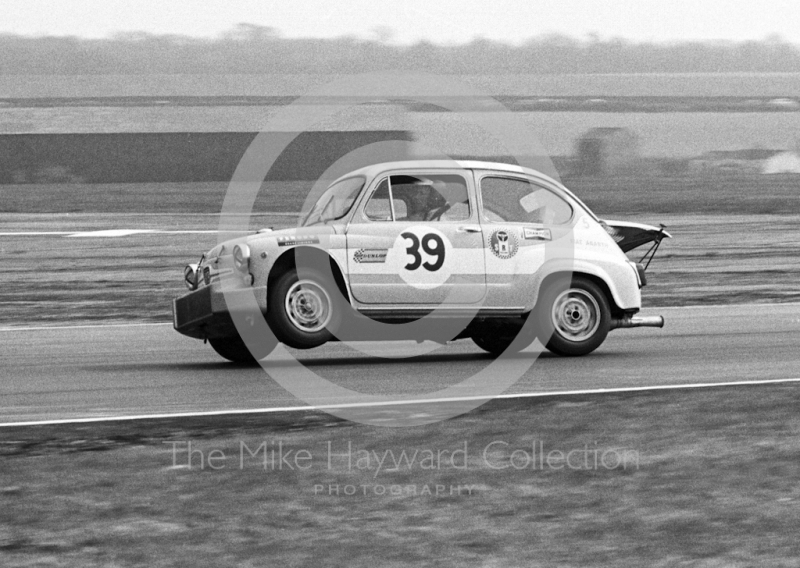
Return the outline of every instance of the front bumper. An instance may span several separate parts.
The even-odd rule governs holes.
[[[266,287],[258,287],[235,290],[228,290],[224,293],[219,289],[212,286],[207,286],[173,300],[173,324],[176,331],[187,336],[202,339],[235,335],[237,332],[231,316],[231,312],[241,313],[246,316],[256,314],[249,314],[254,294],[260,313],[264,314],[266,310]]]

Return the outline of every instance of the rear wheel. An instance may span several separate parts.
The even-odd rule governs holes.
[[[278,280],[268,299],[267,319],[273,331],[281,342],[289,346],[302,349],[312,348],[323,344],[332,338],[331,330],[335,330],[341,320],[343,310],[339,299],[340,295],[335,283],[315,269],[303,269],[301,275],[294,269],[282,275]]]
[[[212,338],[207,339],[214,350],[222,357],[230,361],[241,364],[252,363],[269,355],[277,345],[277,341],[273,338],[260,342],[252,352],[239,336],[231,336]]]
[[[536,309],[537,324],[541,332],[541,339],[548,349],[554,353],[567,356],[581,356],[592,352],[602,344],[610,330],[611,317],[608,299],[603,291],[592,281],[582,277],[574,277],[568,287],[555,281],[544,290]]]

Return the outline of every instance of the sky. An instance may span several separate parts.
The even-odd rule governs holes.
[[[3,0],[0,32],[34,36],[49,35],[100,38],[122,32],[143,31],[158,34],[177,34],[198,37],[216,37],[242,23],[273,27],[284,37],[336,37],[345,35],[404,44],[425,40],[440,44],[466,43],[477,37],[519,43],[530,37],[553,33],[584,39],[594,36],[604,39],[619,37],[635,41],[728,40],[762,39],[774,35],[793,43],[800,43],[800,2],[793,0],[501,0],[494,1],[446,0],[295,0]]]

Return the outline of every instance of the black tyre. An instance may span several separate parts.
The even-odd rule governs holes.
[[[552,282],[542,293],[535,311],[541,340],[551,352],[566,356],[581,356],[590,353],[599,347],[605,339],[610,328],[611,320],[609,302],[604,292],[591,280],[581,277],[574,277],[568,286],[562,281]]]
[[[343,309],[339,299],[341,296],[334,282],[315,269],[305,268],[299,278],[297,270],[291,270],[282,275],[278,280],[268,299],[267,321],[279,340],[289,346],[302,349],[312,348],[323,344],[332,338],[332,333],[338,326],[341,320]]]
[[[268,339],[259,343],[253,354],[242,339],[238,335],[233,336],[210,338],[208,340],[214,350],[224,358],[235,363],[246,364],[252,363],[269,355],[277,345],[277,340],[271,337]]]
[[[471,337],[474,343],[482,349],[495,356],[499,356],[505,352],[512,353],[516,353],[521,351],[530,345],[535,339],[535,335],[526,331],[521,331],[521,327],[517,325],[487,323],[482,329],[473,333]]]

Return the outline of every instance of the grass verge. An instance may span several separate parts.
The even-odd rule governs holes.
[[[384,429],[354,424],[313,412],[290,414],[0,429],[3,475],[0,490],[0,565],[126,566],[172,566],[269,565],[426,566],[456,565],[483,566],[670,566],[686,562],[699,566],[792,565],[800,553],[795,531],[800,517],[798,387],[773,385],[666,392],[493,401],[464,416],[422,428]],[[386,467],[404,452],[417,460]],[[270,456],[280,450],[285,460]]]
[[[563,183],[590,206],[599,216],[612,218],[622,215],[678,214],[703,214],[728,215],[767,214],[786,215],[800,210],[800,175],[720,174],[676,175],[672,176],[643,174],[626,176],[566,177]],[[217,214],[221,209],[229,184],[221,182],[199,182],[193,183],[44,184],[0,185],[0,213],[56,214],[71,213],[169,213],[180,214],[199,213]],[[300,211],[314,181],[270,181],[263,183],[254,205],[254,211],[289,212]]]

